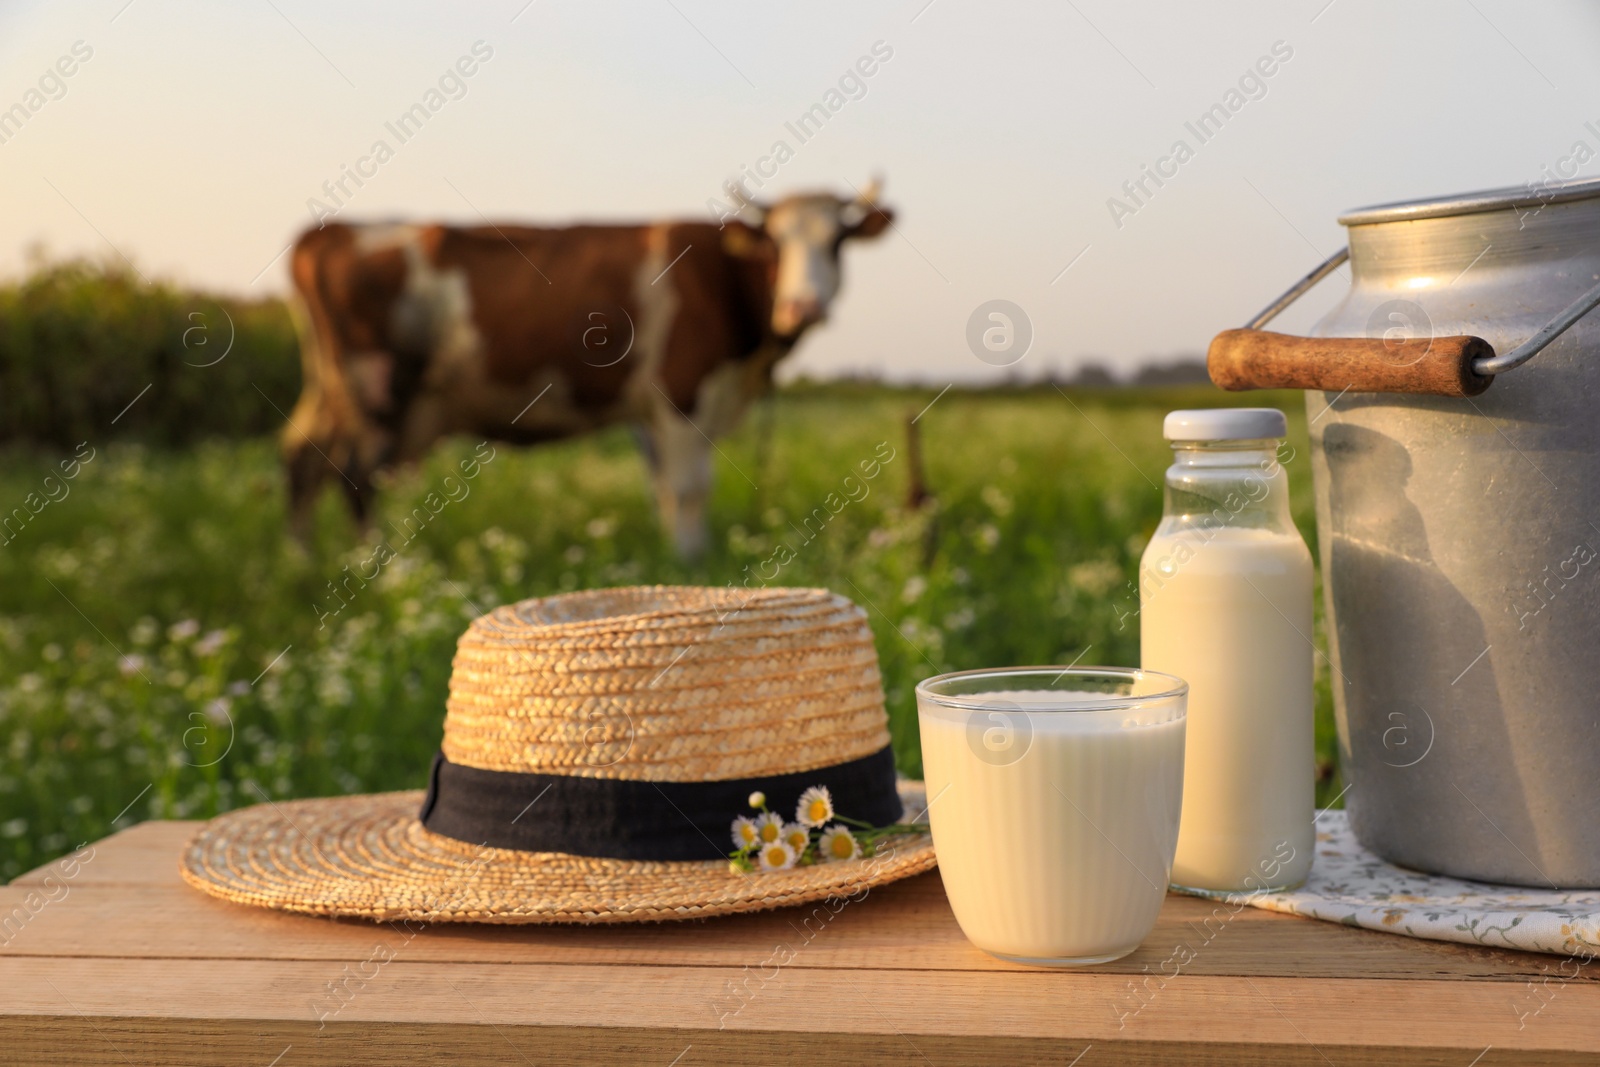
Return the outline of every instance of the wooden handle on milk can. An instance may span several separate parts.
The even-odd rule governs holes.
[[[1460,398],[1479,395],[1489,387],[1494,378],[1474,371],[1475,360],[1494,358],[1494,349],[1486,340],[1473,336],[1453,336],[1391,341],[1380,338],[1307,338],[1254,329],[1233,329],[1220,332],[1210,344],[1207,360],[1209,376],[1218,387],[1233,391],[1280,388],[1435,395]]]

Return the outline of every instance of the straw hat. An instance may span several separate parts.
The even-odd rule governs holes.
[[[935,866],[931,840],[925,833],[890,838],[871,857],[754,873],[730,871],[731,825],[759,789],[773,810],[789,818],[803,789],[827,785],[839,813],[880,826],[923,814],[922,784],[895,781],[879,672],[870,629],[860,608],[828,590],[632,587],[522,601],[476,619],[457,644],[440,754],[435,757],[428,790],[264,804],[220,815],[201,828],[181,858],[182,875],[191,885],[227,900],[307,913],[428,922],[595,923],[688,919],[843,897]]]

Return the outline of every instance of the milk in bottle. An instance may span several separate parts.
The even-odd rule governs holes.
[[[1181,824],[1171,879],[1175,885],[1212,890],[1252,891],[1291,887],[1305,881],[1312,861],[1314,796],[1312,559],[1289,515],[1287,478],[1275,455],[1287,428],[1281,411],[1256,408],[1172,412],[1163,427],[1176,455],[1166,477],[1164,516],[1141,561],[1140,580],[1142,666],[1182,677],[1190,684]]]

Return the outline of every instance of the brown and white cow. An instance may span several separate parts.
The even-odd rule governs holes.
[[[811,326],[823,320],[840,284],[840,250],[844,240],[881,234],[893,214],[876,203],[876,182],[850,200],[828,194],[794,195],[765,208],[746,199],[736,221],[562,227],[331,224],[305,232],[294,246],[292,262],[304,368],[304,388],[283,435],[293,530],[304,536],[319,488],[330,479],[340,483],[359,523],[369,520],[374,472],[421,457],[442,435],[470,434],[518,444],[560,439],[624,421],[639,428],[652,469],[663,523],[683,555],[704,552],[713,439],[733,428],[751,401],[770,385],[773,367]]]

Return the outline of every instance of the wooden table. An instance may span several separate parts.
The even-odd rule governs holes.
[[[1137,953],[1114,964],[1072,972],[1031,969],[1000,962],[969,946],[955,924],[936,873],[884,887],[833,914],[794,909],[684,924],[611,928],[406,927],[299,917],[220,902],[183,885],[175,868],[193,823],[145,823],[104,840],[70,880],[53,866],[34,870],[0,892],[0,1063],[274,1065],[627,1063],[645,1065],[904,1062],[909,1063],[1209,1064],[1571,1064],[1600,1062],[1600,988],[1592,971],[1554,957],[1453,946],[1169,896],[1155,932]]]

